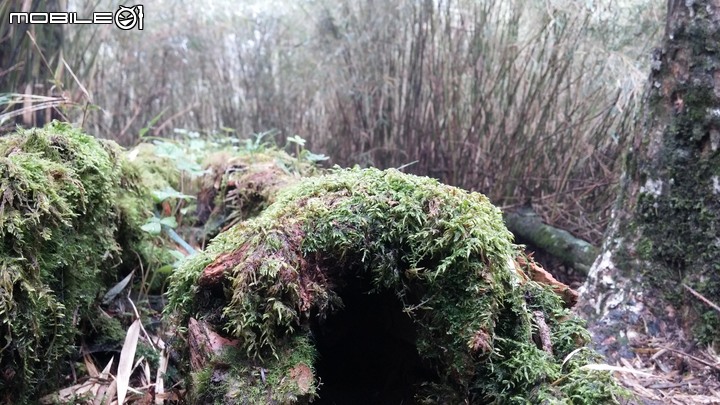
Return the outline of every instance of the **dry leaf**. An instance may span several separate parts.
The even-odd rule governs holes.
[[[130,376],[132,372],[135,353],[139,336],[141,323],[140,319],[136,319],[129,328],[123,346],[120,356],[117,375],[117,390],[118,404],[123,405],[128,389]]]

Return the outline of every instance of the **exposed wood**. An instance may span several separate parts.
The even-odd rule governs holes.
[[[553,355],[552,341],[551,336],[551,331],[546,322],[544,315],[542,311],[533,311],[533,315],[534,323],[537,329],[536,338],[539,342],[539,346],[542,350],[550,355]]]
[[[562,298],[567,308],[571,308],[576,305],[578,298],[578,293],[567,285],[555,279],[552,274],[545,270],[532,260],[532,258],[524,255],[519,255],[515,260],[515,264],[519,267],[518,272],[523,278],[527,278],[523,275],[527,274],[531,280],[541,284],[550,286],[555,293]]]

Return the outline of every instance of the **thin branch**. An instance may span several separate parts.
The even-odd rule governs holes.
[[[712,368],[716,370],[716,371],[720,371],[720,364],[714,364],[709,362],[705,360],[689,354],[673,348],[669,347],[662,347],[662,348],[670,351],[692,360],[700,363],[704,365]]]
[[[720,312],[720,306],[719,306],[712,302],[696,291],[690,287],[685,284],[682,286],[686,289],[697,298],[712,308],[719,312]]]

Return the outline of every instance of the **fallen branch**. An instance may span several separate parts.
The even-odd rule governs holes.
[[[669,347],[663,347],[663,348],[686,358],[697,362],[713,369],[720,372],[720,365],[711,363],[703,359],[697,357],[676,349]]]
[[[712,308],[719,312],[720,312],[720,306],[718,306],[693,289],[685,284],[682,285],[686,289],[697,298]]]
[[[566,231],[543,223],[541,219],[532,209],[527,208],[516,212],[507,212],[503,214],[506,226],[521,242],[528,243],[558,259],[564,264],[577,270],[586,275],[599,252],[597,248],[584,240],[575,237]]]

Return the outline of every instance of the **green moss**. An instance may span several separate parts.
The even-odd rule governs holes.
[[[625,389],[619,389],[609,373],[585,368],[589,364],[593,364],[601,361],[598,355],[588,350],[582,350],[569,358],[562,367],[562,376],[552,384],[544,386],[539,388],[536,400],[531,403],[558,404],[591,405],[609,403],[624,403],[631,398],[631,393]]]
[[[76,321],[92,330],[99,326],[84,322],[96,316],[95,299],[128,268],[122,266],[124,252],[137,250],[142,239],[138,223],[148,204],[138,198],[144,194],[140,186],[135,185],[119,147],[114,143],[97,140],[66,124],[55,122],[43,129],[25,130],[0,138],[0,287],[0,333],[4,338],[0,352],[0,367],[8,378],[0,378],[0,401],[22,403],[58,384],[67,356],[75,351],[75,339],[79,331]],[[132,254],[125,265],[137,262],[137,254]]]
[[[124,340],[127,333],[126,329],[117,318],[110,317],[106,314],[102,314],[98,312],[95,316],[84,320],[88,325],[83,329],[93,331],[93,335],[98,336],[98,339],[94,342],[97,344],[121,345]]]
[[[299,335],[294,337],[278,356],[263,362],[238,362],[237,359],[243,357],[243,353],[234,348],[227,348],[224,353],[209,361],[209,365],[201,370],[192,374],[193,388],[191,400],[196,403],[216,404],[235,403],[262,403],[293,404],[301,400],[306,401],[316,396],[317,388],[312,375],[313,371],[312,367],[315,357],[315,350],[307,336]]]
[[[648,178],[663,181],[662,193],[649,193],[642,189],[630,197],[637,197],[636,207],[619,206],[636,216],[619,232],[633,249],[626,249],[614,257],[618,266],[641,273],[646,288],[666,302],[652,306],[658,309],[656,316],[661,320],[666,316],[661,309],[671,305],[684,315],[686,325],[694,324],[694,337],[703,343],[718,342],[717,328],[720,324],[718,314],[677,286],[686,284],[712,300],[720,296],[720,277],[717,264],[720,260],[720,246],[717,237],[720,226],[720,200],[713,188],[712,178],[720,175],[720,155],[711,142],[711,134],[720,127],[720,117],[717,110],[720,100],[716,94],[720,32],[702,3],[692,3],[675,16],[683,23],[671,24],[662,55],[662,69],[654,72],[651,81],[655,84],[650,101],[651,110],[637,155],[627,163],[629,180],[642,186]],[[627,278],[638,276],[630,273]]]
[[[684,283],[710,298],[720,296],[720,277],[714,264],[720,262],[720,246],[716,241],[720,224],[720,201],[713,190],[712,177],[720,175],[720,154],[709,152],[709,129],[717,127],[717,117],[707,109],[717,105],[717,98],[708,84],[701,81],[692,81],[692,85],[680,85],[678,92],[684,100],[684,112],[674,115],[664,137],[660,156],[643,164],[643,173],[663,182],[662,193],[649,193],[641,190],[638,196],[635,222],[632,226],[638,238],[636,245],[637,255],[643,262],[639,268],[649,282],[650,287],[664,292],[664,299],[679,308],[685,305],[693,306],[702,321],[697,323],[696,336],[701,342],[709,343],[717,339],[717,333],[706,333],[720,326],[720,319],[712,310],[696,300],[688,301],[686,294],[676,287]]]
[[[562,356],[587,343],[587,333],[581,323],[564,309],[561,301],[552,291],[526,279],[512,263],[518,253],[498,211],[484,196],[443,185],[431,179],[407,175],[394,170],[352,169],[304,180],[282,192],[267,210],[219,235],[205,251],[189,261],[172,276],[168,310],[175,310],[187,317],[199,315],[240,341],[240,349],[231,362],[246,368],[256,364],[266,368],[298,349],[293,342],[307,333],[311,319],[323,319],[342,307],[343,286],[360,279],[371,294],[393,293],[418,327],[417,351],[438,373],[438,381],[429,381],[418,395],[432,402],[433,398],[456,403],[471,400],[512,402],[519,397],[531,402],[538,396],[535,387],[556,383],[557,397],[569,399],[571,374],[578,372],[579,380],[595,378],[588,373],[562,367]],[[532,339],[537,330],[531,309],[543,312],[558,348],[553,356],[539,349]],[[227,278],[221,288],[197,282],[208,265],[225,267]],[[616,401],[617,386],[605,375],[610,388],[596,395],[584,392],[585,398],[606,402]],[[247,403],[263,403],[269,388],[262,386]]]
[[[648,239],[643,239],[638,243],[637,250],[639,257],[643,260],[647,260],[651,258],[653,254],[653,242]]]
[[[161,190],[170,187],[177,189],[181,189],[181,173],[172,158],[158,150],[156,145],[147,143],[141,143],[133,148],[128,154],[128,159],[133,163],[135,175],[140,177],[140,183],[151,190]]]
[[[209,229],[211,235],[215,236],[220,228],[224,228],[257,215],[273,203],[280,190],[298,181],[303,176],[313,176],[322,172],[311,162],[293,157],[282,151],[269,147],[259,151],[251,152],[242,150],[233,152],[223,151],[210,154],[205,158],[203,166],[209,173],[202,177],[199,196],[199,208],[213,211],[207,220],[214,229]],[[212,201],[201,201],[206,194],[212,197]]]

